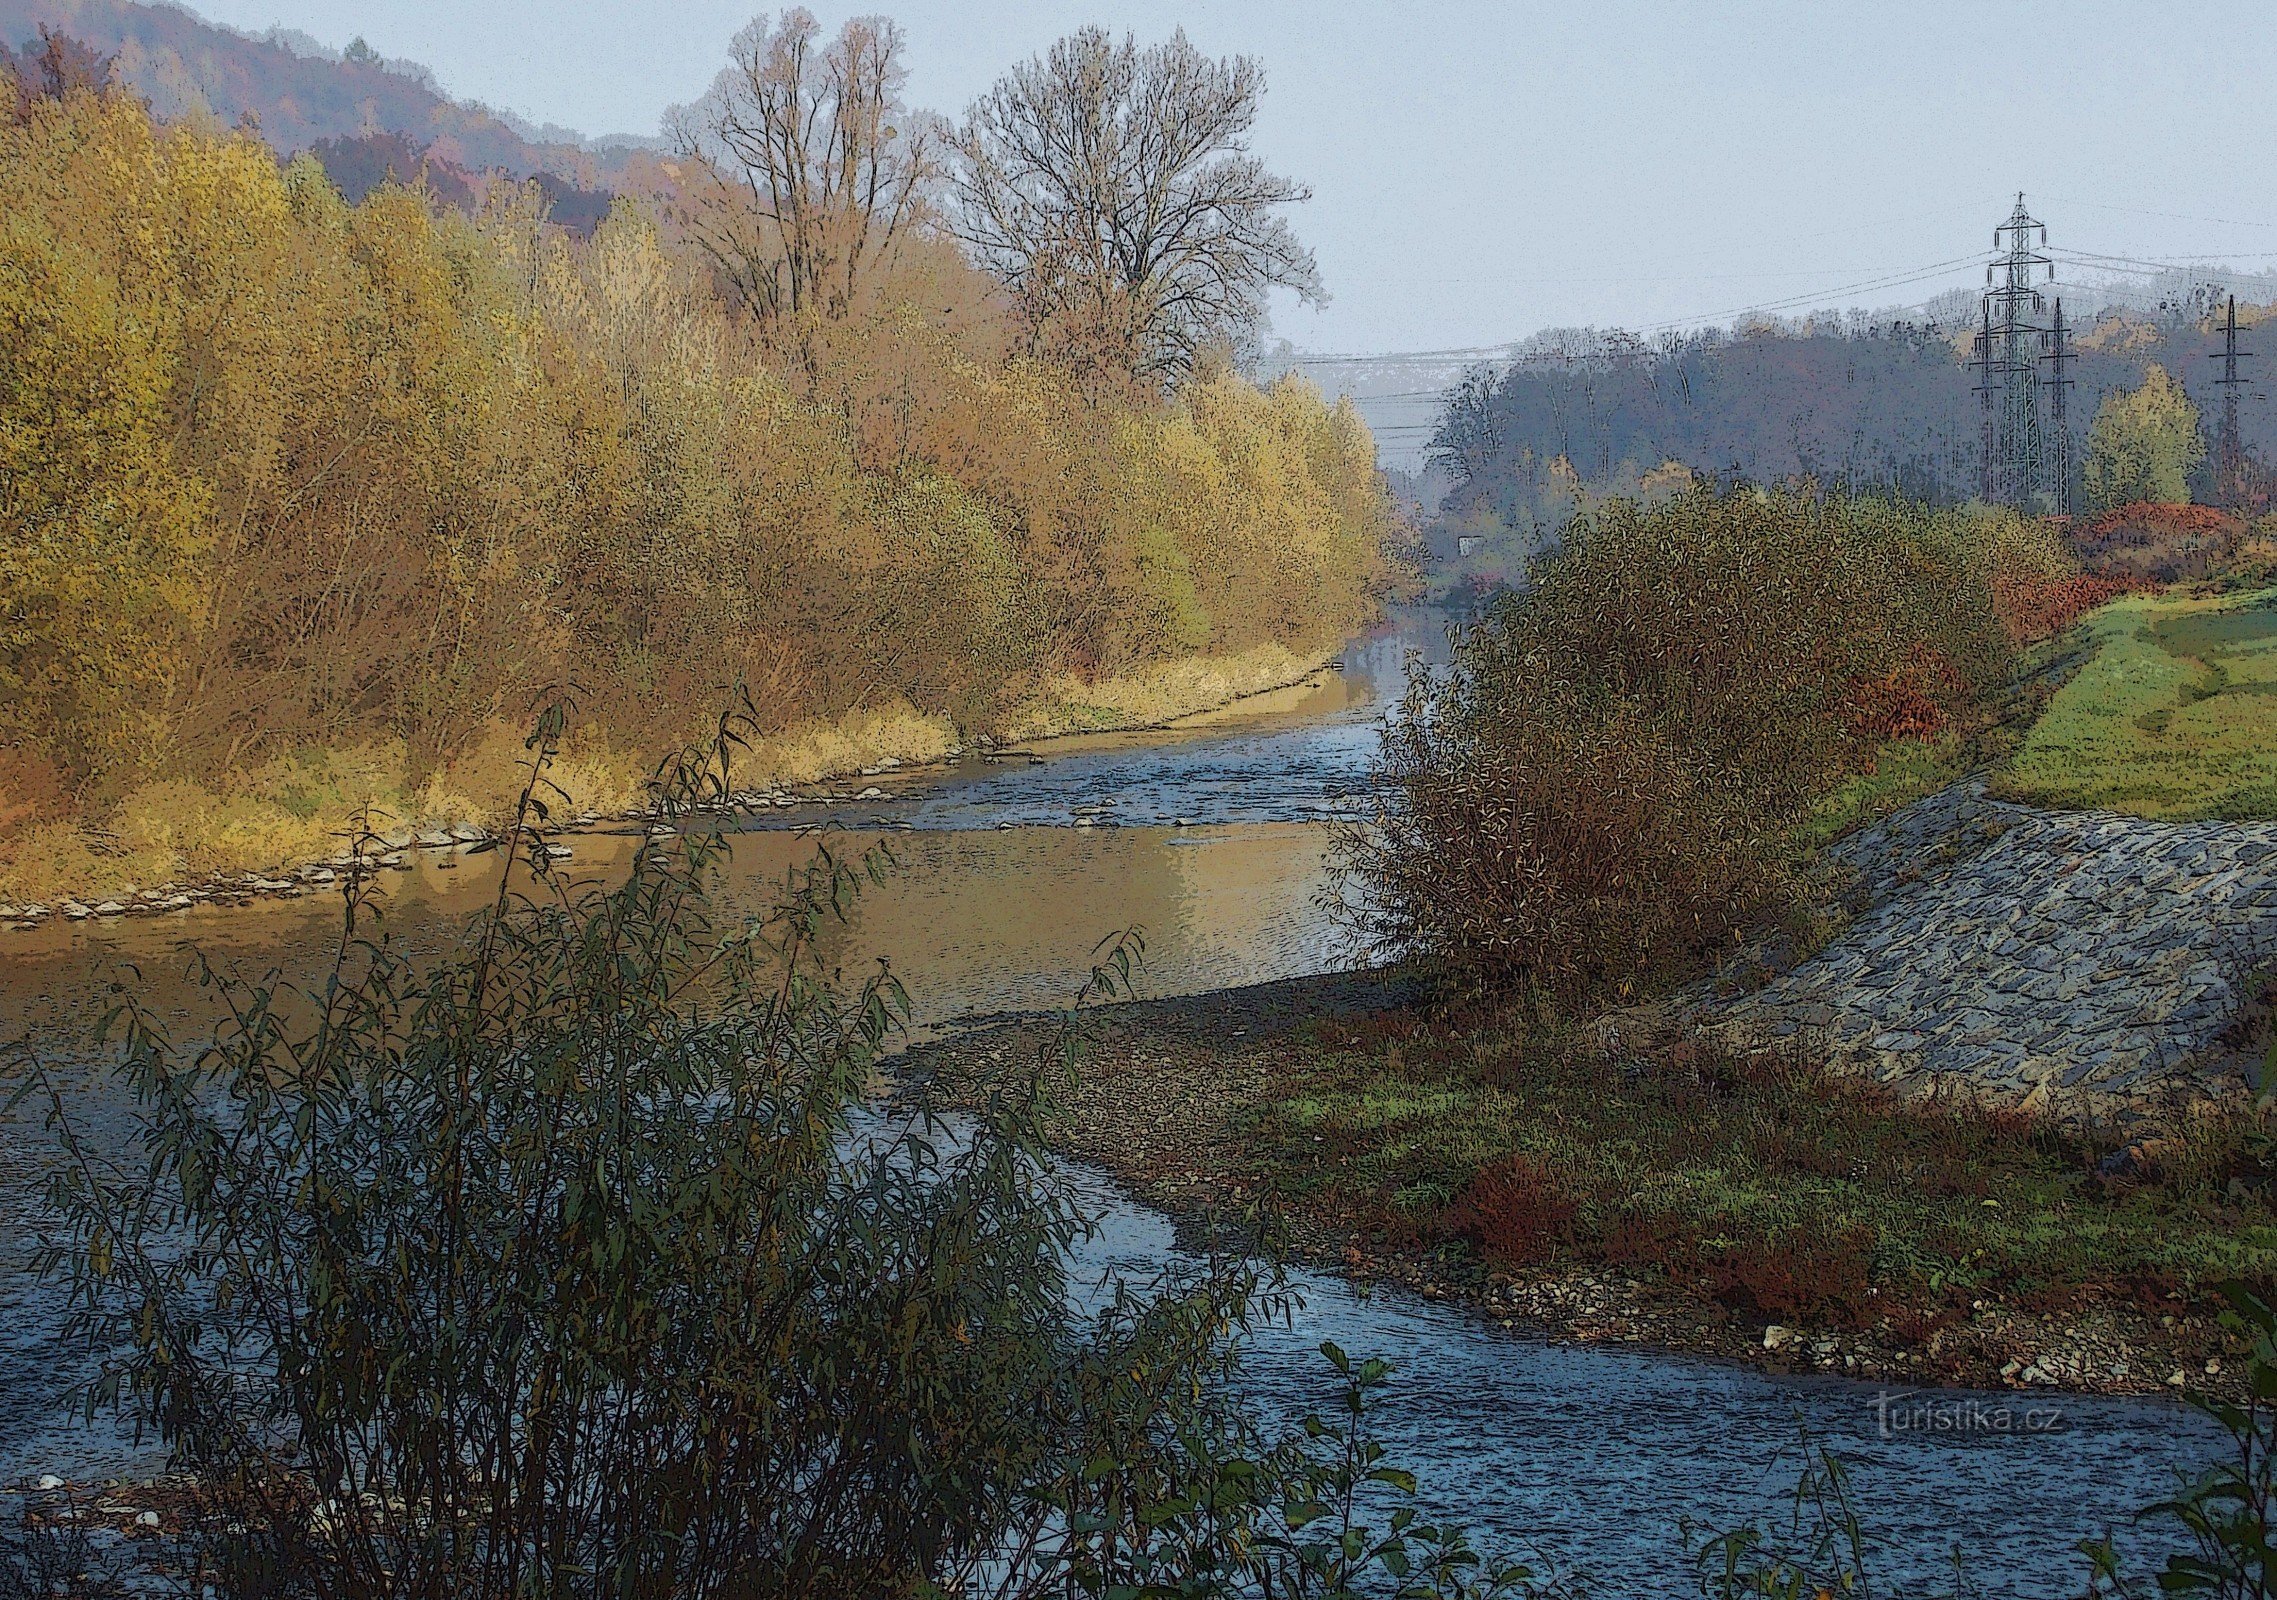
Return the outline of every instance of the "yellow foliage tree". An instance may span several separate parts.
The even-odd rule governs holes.
[[[582,242],[546,225],[535,194],[503,188],[473,217],[394,185],[349,206],[310,159],[283,164],[251,135],[156,125],[131,98],[74,92],[0,127],[0,741],[89,777],[139,775],[213,782],[293,751],[387,745],[417,774],[448,762],[547,684],[579,684],[589,720],[636,749],[678,742],[742,679],[779,724],[897,702],[983,728],[1041,683],[1267,643],[1315,651],[1364,621],[1380,583],[1391,518],[1364,427],[1297,383],[1259,391],[1225,371],[1198,377],[1174,398],[1086,394],[1066,373],[1011,354],[1017,333],[994,285],[943,238],[909,235],[879,257],[840,312],[810,329],[787,370],[779,341],[724,299],[705,260],[627,203]]]
[[[2206,449],[2199,430],[2199,411],[2162,367],[2153,364],[2136,390],[2107,398],[2101,405],[2091,429],[2084,466],[2084,484],[2090,502],[2106,508],[2133,502],[2188,503],[2188,476],[2204,459]]]

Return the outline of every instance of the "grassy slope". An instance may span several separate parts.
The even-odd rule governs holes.
[[[2149,595],[2121,599],[2084,623],[2095,648],[2091,661],[2055,697],[1995,787],[2004,797],[2055,807],[2118,810],[2167,819],[2277,817],[2277,590],[2244,596],[2201,598]]]

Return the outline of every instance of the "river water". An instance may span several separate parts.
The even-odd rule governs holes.
[[[1691,1593],[1680,1551],[1681,1521],[1721,1528],[1777,1513],[1793,1485],[1804,1431],[1851,1462],[1862,1520],[1885,1548],[1876,1582],[1893,1589],[1951,1577],[1953,1552],[1988,1593],[2077,1594],[2085,1571],[2071,1546],[2109,1530],[2145,1558],[2164,1545],[2129,1519],[2218,1449],[2212,1427],[2175,1401],[1934,1393],[1946,1432],[1883,1427],[1922,1413],[1872,1387],[1826,1378],[1771,1377],[1716,1363],[1626,1348],[1563,1346],[1501,1330],[1475,1315],[1384,1289],[1364,1297],[1332,1278],[1299,1277],[1306,1308],[1294,1326],[1261,1333],[1245,1369],[1260,1403],[1294,1414],[1332,1398],[1321,1340],[1399,1362],[1383,1428],[1399,1462],[1421,1472],[1426,1500],[1486,1530],[1489,1544],[1583,1570],[1599,1594]],[[850,971],[882,956],[910,990],[917,1033],[959,1016],[1064,1004],[1102,936],[1137,926],[1148,941],[1143,992],[1162,996],[1319,972],[1348,959],[1325,911],[1324,821],[1359,806],[1378,713],[1411,648],[1444,660],[1444,634],[1426,619],[1353,645],[1335,675],[1170,731],[1055,741],[1023,754],[878,784],[888,797],[833,808],[846,845],[884,842],[901,863],[885,887],[867,893],[837,943]],[[67,1043],[124,967],[188,1030],[199,1023],[184,947],[246,972],[314,973],[337,930],[337,902],[311,898],[0,935],[0,1004],[86,1082],[102,1072]],[[35,1118],[0,1125],[0,1485],[32,1473],[125,1474],[155,1470],[154,1452],[110,1427],[64,1428],[54,1400],[76,1368],[55,1354],[62,1307],[26,1275],[34,1189],[49,1148]],[[423,853],[389,881],[385,926],[413,949],[438,946],[489,894],[486,861]],[[1085,1175],[1101,1225],[1084,1265],[1101,1274],[1148,1274],[1176,1248],[1169,1223]],[[756,906],[812,848],[805,808],[737,837],[732,897]],[[571,870],[603,876],[622,867],[638,838],[591,834],[576,840]]]

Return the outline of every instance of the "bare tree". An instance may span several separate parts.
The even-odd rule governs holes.
[[[1095,27],[1080,30],[1010,73],[971,108],[959,137],[955,180],[958,234],[1008,286],[1039,346],[1080,369],[1176,379],[1211,345],[1238,345],[1254,337],[1271,287],[1288,287],[1313,304],[1325,301],[1313,258],[1292,233],[1279,208],[1310,198],[1307,187],[1269,171],[1246,145],[1265,84],[1253,57],[1211,61],[1180,33],[1144,51]]]
[[[1480,363],[1469,368],[1444,397],[1442,414],[1428,449],[1428,461],[1448,472],[1459,484],[1467,484],[1488,474],[1502,443],[1495,410],[1500,378],[1493,367]]]
[[[852,18],[825,47],[815,18],[804,9],[787,9],[776,22],[763,14],[737,34],[731,60],[702,100],[672,113],[672,136],[681,154],[702,168],[690,230],[744,305],[768,321],[841,318],[852,307],[869,274],[916,223],[926,187],[937,174],[937,135],[930,119],[902,104],[904,34],[890,19]]]

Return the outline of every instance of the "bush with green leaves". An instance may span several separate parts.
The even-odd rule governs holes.
[[[157,1428],[207,1504],[188,1558],[225,1593],[317,1596],[1090,1595],[1474,1595],[1511,1592],[1525,1575],[1484,1570],[1458,1530],[1418,1522],[1364,1420],[1384,1367],[1345,1362],[1346,1415],[1282,1440],[1241,1410],[1226,1379],[1243,1330],[1284,1305],[1271,1279],[1241,1260],[1203,1259],[1085,1310],[1069,1265],[1086,1219],[1036,1136],[1036,1113],[1066,1064],[1064,1044],[995,1086],[979,1114],[953,1120],[877,1094],[902,995],[887,970],[845,988],[817,955],[817,938],[887,861],[819,848],[765,916],[731,922],[713,909],[729,842],[695,817],[725,793],[739,726],[659,775],[654,809],[667,825],[614,885],[576,884],[549,864],[544,776],[566,721],[558,708],[543,719],[495,901],[446,956],[420,962],[384,930],[368,879],[351,874],[336,959],[313,987],[204,975],[225,1020],[208,1040],[183,1047],[131,996],[112,1023],[140,1109],[140,1139],[123,1165],[93,1149],[36,1063],[20,1092],[45,1096],[62,1145],[44,1263],[71,1283],[78,1333],[109,1356],[83,1402],[122,1404]],[[1110,944],[1087,993],[1127,988],[1136,950]]]

